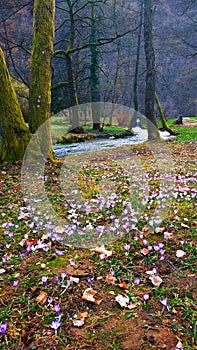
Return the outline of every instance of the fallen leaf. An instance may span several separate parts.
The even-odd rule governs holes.
[[[110,291],[109,294],[114,295],[115,295],[115,292],[114,291]]]
[[[84,317],[80,319],[73,320],[73,324],[75,327],[79,327],[83,326],[85,322],[85,318]]]
[[[146,256],[147,255],[150,253],[149,249],[145,248],[144,248],[140,250],[141,253]]]
[[[191,228],[189,226],[183,223],[181,223],[181,226],[184,228]]]
[[[86,311],[87,312],[80,313],[77,317],[77,319],[83,318],[87,318],[88,316],[88,312]]]
[[[165,229],[166,228],[161,227],[157,227],[156,229],[155,227],[155,232],[156,234],[161,233],[163,233]]]
[[[124,282],[120,283],[117,285],[121,288],[125,289],[127,286],[128,285]]]
[[[193,221],[192,224],[192,225],[197,226],[197,221]]]
[[[107,275],[105,279],[106,283],[109,284],[115,284],[116,280],[117,280],[114,276],[110,275]]]
[[[99,305],[102,301],[102,299],[100,298],[95,297],[95,296],[97,293],[96,291],[91,288],[87,288],[83,293],[82,299],[86,301],[92,302],[93,303],[97,305]]]
[[[183,348],[182,341],[181,343],[180,339],[176,345],[176,348],[182,349]]]
[[[160,276],[151,275],[150,277],[149,275],[149,278],[154,286],[158,286],[159,287],[163,281],[162,278],[158,277]]]
[[[184,256],[186,253],[182,250],[177,250],[176,253],[176,257],[180,258]]]
[[[92,251],[98,252],[98,253],[106,255],[108,257],[112,255],[112,251],[106,250],[104,246],[100,246],[102,247],[97,247],[92,249]]]
[[[79,283],[80,279],[76,277],[72,277],[71,275],[70,280],[71,281],[77,284]]]
[[[46,303],[47,297],[47,293],[42,291],[43,292],[39,292],[41,293],[37,296],[36,300],[37,302],[38,303],[42,305],[44,305]]]
[[[34,246],[37,245],[38,241],[38,239],[36,238],[34,239],[27,239],[23,242],[27,245],[25,246],[31,247],[33,244]]]
[[[130,309],[131,310],[137,307],[138,305],[138,303],[136,302],[129,302],[131,303],[127,306],[129,310]]]
[[[125,296],[118,294],[115,299],[119,304],[121,307],[127,307],[129,302],[129,297],[127,296]]]
[[[83,326],[85,322],[85,318],[87,318],[88,314],[88,312],[82,312],[84,313],[79,313],[81,314],[77,315],[75,320],[73,320],[73,325],[77,327],[79,327]]]
[[[142,229],[142,233],[147,233],[149,229],[149,225],[145,225]]]

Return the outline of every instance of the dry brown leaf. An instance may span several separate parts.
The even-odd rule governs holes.
[[[44,305],[46,303],[47,297],[47,293],[42,291],[43,292],[39,292],[41,293],[37,296],[36,300],[37,302],[38,303],[42,305]]]
[[[104,254],[108,257],[112,255],[112,251],[106,250],[104,246],[100,246],[102,247],[97,247],[92,249],[92,251],[99,252],[97,253]]]
[[[114,276],[110,275],[107,275],[105,279],[106,283],[109,284],[115,284],[116,280],[117,280]]]
[[[79,327],[83,326],[85,322],[85,318],[84,317],[82,318],[73,320],[73,326],[78,327]]]
[[[88,312],[82,312],[84,313],[80,313],[77,317],[77,319],[83,318],[87,318],[88,316]]]
[[[145,248],[141,249],[140,252],[144,255],[148,255],[150,253],[149,249]]]
[[[25,246],[31,247],[33,245],[37,245],[38,241],[38,239],[36,238],[34,239],[26,239],[24,243],[27,245]]]
[[[157,227],[156,229],[155,227],[155,232],[156,234],[161,233],[163,233],[165,229],[166,228],[161,227]]]
[[[142,233],[147,233],[149,229],[149,225],[145,225],[142,229]]]
[[[149,278],[154,286],[158,286],[159,287],[163,281],[162,278],[158,277],[160,276],[151,275],[150,277],[149,275]]]
[[[82,298],[83,300],[91,302],[97,305],[99,305],[102,301],[102,299],[100,298],[95,297],[95,296],[97,293],[96,291],[91,288],[87,288],[84,292]]]
[[[129,302],[131,303],[127,306],[129,310],[130,309],[131,310],[137,307],[138,305],[138,303],[136,302]]]
[[[120,283],[117,285],[121,288],[125,289],[127,286],[128,285],[124,282]]]

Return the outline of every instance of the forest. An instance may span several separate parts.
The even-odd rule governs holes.
[[[197,71],[197,0],[1,0],[0,5],[0,350],[87,349],[144,350],[197,350],[197,282],[196,278],[197,258],[197,109],[196,83]]]

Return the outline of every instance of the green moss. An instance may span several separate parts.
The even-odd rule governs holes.
[[[50,266],[57,267],[64,267],[68,265],[69,258],[67,255],[66,257],[62,256],[57,256],[55,259],[47,263],[47,266],[50,267]]]
[[[34,25],[33,46],[30,67],[31,67],[30,74],[30,103],[29,118],[30,130],[34,133],[38,128],[41,125],[50,117],[51,93],[51,59],[53,51],[54,23],[55,0],[43,0],[41,3],[39,0],[35,0],[34,5]],[[50,129],[48,136],[50,139]]]
[[[11,80],[5,61],[3,52],[0,47],[0,82],[1,80],[0,89],[0,132],[1,137],[0,150],[0,163],[9,162],[14,162],[17,160],[22,159],[24,154],[25,150],[30,138],[30,134],[27,126],[24,121],[23,117]]]

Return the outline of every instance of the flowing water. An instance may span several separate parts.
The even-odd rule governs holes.
[[[55,144],[53,147],[54,153],[56,157],[62,157],[67,155],[76,154],[86,153],[91,152],[100,151],[111,148],[115,148],[123,146],[139,144],[144,142],[148,139],[148,134],[146,129],[141,129],[140,127],[136,127],[132,129],[136,135],[132,136],[121,138],[116,139],[112,137],[113,138],[105,139],[100,139],[100,138],[89,141],[70,144]],[[162,138],[165,139],[170,137],[170,134],[168,132],[164,131],[165,132],[160,132]]]

